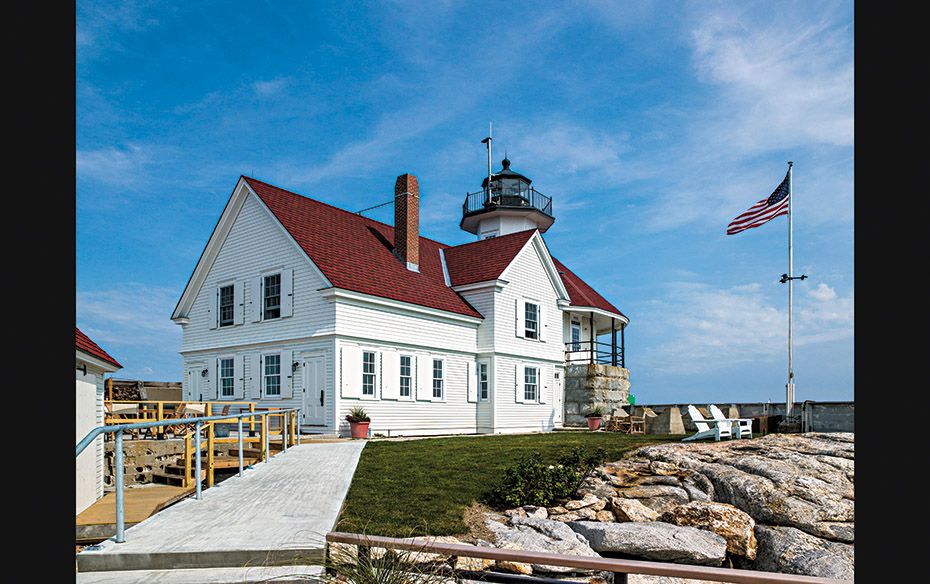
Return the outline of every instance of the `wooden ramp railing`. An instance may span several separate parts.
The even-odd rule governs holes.
[[[596,557],[590,557],[444,543],[430,542],[428,537],[410,540],[341,532],[330,532],[326,537],[328,558],[330,543],[353,544],[359,546],[359,553],[368,548],[380,548],[439,554],[462,557],[491,559],[501,561],[562,566],[594,571],[613,572],[615,584],[626,584],[628,574],[641,574],[743,584],[848,584],[852,581],[787,574],[659,562]],[[463,572],[462,577],[491,582],[519,582],[534,583],[548,582],[552,579],[490,572]]]

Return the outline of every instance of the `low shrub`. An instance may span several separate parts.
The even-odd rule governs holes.
[[[595,467],[606,459],[606,451],[600,447],[589,453],[582,447],[576,447],[559,457],[554,464],[547,464],[537,452],[523,457],[516,465],[505,470],[502,478],[484,498],[488,504],[499,509],[506,509],[526,505],[551,506],[572,498],[584,479]]]

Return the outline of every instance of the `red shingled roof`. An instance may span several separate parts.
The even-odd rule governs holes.
[[[536,230],[528,230],[498,237],[490,238],[445,249],[444,253],[451,284],[455,286],[497,279],[503,272],[534,233]]]
[[[605,299],[579,277],[554,257],[552,258],[569,293],[572,306],[589,307],[597,308],[626,317],[622,312]]]
[[[76,348],[81,351],[101,360],[109,363],[119,368],[123,366],[119,363],[104,350],[80,330],[76,326]]]
[[[335,287],[479,318],[481,314],[457,293],[445,285],[439,250],[448,246],[421,236],[419,273],[408,270],[393,254],[394,227],[279,188],[249,177],[243,177],[327,278]]]
[[[445,284],[439,249],[443,250],[451,284],[455,286],[496,279],[505,270],[536,230],[529,230],[452,247],[420,236],[420,273],[412,272],[400,263],[393,254],[394,227],[248,177],[242,176],[315,264],[335,287],[465,315],[482,318],[480,314],[461,296]],[[553,258],[571,298],[571,305],[599,308],[619,315],[623,314],[562,264]]]

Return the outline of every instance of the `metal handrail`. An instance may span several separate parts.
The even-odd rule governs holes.
[[[329,532],[325,538],[327,543],[353,544],[365,548],[373,547],[466,557],[490,559],[501,561],[561,566],[591,570],[613,572],[615,584],[626,583],[628,574],[641,574],[744,584],[843,584],[851,581],[799,575],[694,565],[586,556],[577,556],[551,553],[424,541],[425,537],[418,540],[403,539],[339,532]],[[524,577],[525,581],[532,582],[534,577]]]
[[[300,432],[293,433],[293,424],[299,425],[300,408],[282,408],[282,409],[234,414],[223,414],[191,418],[189,423],[194,423],[196,499],[202,499],[201,458],[201,429],[205,423],[209,425],[218,422],[237,419],[238,429],[239,477],[243,475],[243,418],[261,417],[264,439],[265,463],[270,460],[269,440],[270,432],[267,417],[293,413],[282,420],[282,433],[283,453],[286,453],[288,438],[296,439],[296,444],[300,444]],[[116,506],[116,543],[123,543],[125,539],[123,446],[123,432],[128,431],[178,424],[178,419],[95,427],[76,446],[76,458],[99,436],[110,432],[115,434],[114,454]]]

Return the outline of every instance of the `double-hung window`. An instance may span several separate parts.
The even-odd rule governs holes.
[[[537,367],[526,366],[524,369],[524,400],[528,402],[534,402],[538,400],[538,375],[539,371]]]
[[[264,388],[264,394],[266,397],[273,396],[281,396],[281,358],[280,354],[264,355],[264,372],[263,376]]]
[[[411,372],[412,357],[409,355],[400,355],[399,389],[399,393],[400,397],[410,397],[411,393],[412,377]]]
[[[221,358],[219,361],[219,384],[221,397],[234,397],[234,358]]]
[[[433,369],[432,382],[432,397],[435,399],[442,399],[444,390],[444,380],[443,359],[433,359],[433,364],[432,371]]]
[[[489,398],[489,380],[488,363],[478,363],[477,366],[478,392],[479,401],[487,401]]]
[[[539,314],[539,305],[531,302],[525,302],[525,316],[524,320],[525,326],[524,337],[530,339],[539,339],[539,324],[538,320]]]
[[[233,326],[235,320],[234,315],[234,285],[220,287],[218,296],[219,306],[218,315],[219,313],[219,327]]]
[[[281,273],[264,276],[263,281],[263,320],[278,318],[281,316]]]
[[[362,383],[362,396],[374,396],[375,394],[376,375],[375,364],[375,353],[371,351],[363,351],[363,358]]]

